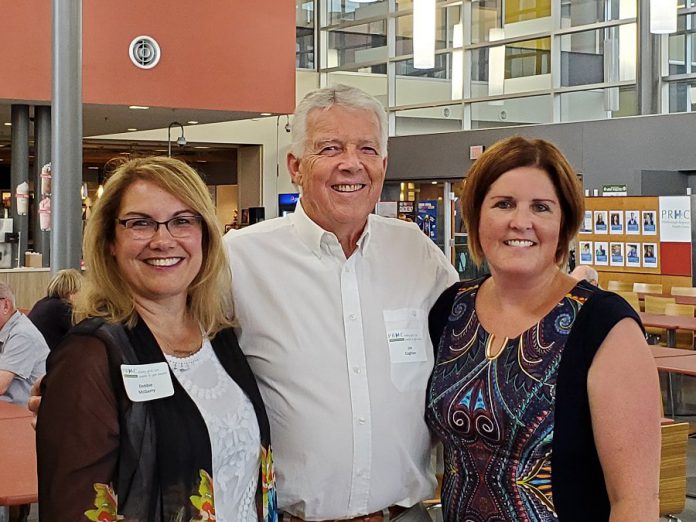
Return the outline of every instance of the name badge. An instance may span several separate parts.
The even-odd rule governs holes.
[[[427,360],[425,340],[421,328],[406,328],[404,329],[395,329],[387,332],[387,336],[390,354],[390,359],[392,363],[426,362]]]
[[[131,365],[121,364],[121,371],[126,392],[129,399],[134,402],[142,402],[164,398],[174,395],[174,391],[168,364],[164,362],[138,365]]]

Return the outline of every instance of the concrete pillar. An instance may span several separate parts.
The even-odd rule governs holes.
[[[42,231],[40,228],[40,220],[38,211],[40,202],[42,198],[41,187],[41,175],[42,167],[51,161],[51,110],[50,106],[35,106],[34,126],[35,146],[36,153],[35,156],[34,189],[33,225],[32,229],[34,242],[34,250],[43,254],[42,261],[44,267],[50,266],[50,239],[51,235],[50,231]]]
[[[81,217],[82,147],[83,132],[82,123],[82,0],[53,0],[52,97],[52,205],[51,268],[53,273],[66,268],[79,268],[81,256],[82,224]]]
[[[11,202],[11,216],[13,220],[13,231],[19,234],[19,243],[13,246],[12,267],[23,266],[23,254],[27,250],[29,223],[29,192],[28,187],[21,199],[25,200],[18,204],[17,188],[21,183],[29,183],[29,105],[11,105],[11,171],[10,180],[12,197]],[[18,207],[25,203],[23,216],[18,213]]]

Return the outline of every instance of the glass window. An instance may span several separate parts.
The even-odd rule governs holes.
[[[313,0],[296,0],[296,68],[311,69],[315,69],[314,37],[315,21],[314,4]]]
[[[605,53],[608,54],[606,64],[608,69],[612,68],[614,64],[619,65],[615,62],[618,53],[613,52],[614,43],[610,38],[606,38],[604,29],[584,32],[561,36],[561,86],[568,86],[599,83],[605,82]]]
[[[550,95],[527,97],[505,100],[471,103],[471,128],[476,129],[549,123],[553,122],[552,107],[552,99]]]
[[[435,67],[431,69],[414,69],[412,59],[395,62],[396,78],[395,101],[396,105],[406,105],[432,102],[434,103],[461,98],[462,86],[462,62],[461,51],[451,53],[443,53],[435,55]],[[455,86],[453,83],[453,59],[458,60],[458,65],[454,65]]]
[[[462,108],[461,104],[453,104],[453,105],[396,111],[396,135],[410,135],[449,132],[459,131],[462,130]]]
[[[322,7],[325,8],[327,15],[327,23],[330,25],[335,25],[347,22],[356,21],[379,16],[386,16],[387,12],[388,4],[387,0],[376,0],[368,3],[362,2],[356,2],[349,0],[322,0]]]
[[[551,0],[506,0],[504,4],[505,8],[504,13],[504,21],[505,25],[544,18],[551,16]]]
[[[586,121],[638,115],[639,111],[635,86],[628,86],[564,93],[560,94],[561,110],[561,121],[565,122],[576,121]]]
[[[347,85],[359,88],[375,97],[386,107],[388,102],[387,93],[387,85],[386,64],[379,64],[367,67],[357,67],[348,71],[339,71],[328,73],[327,78],[327,86],[333,86],[339,84]]]
[[[473,1],[471,5],[472,9],[471,27],[472,31],[472,43],[478,43],[488,41],[489,39],[490,30],[501,27],[502,0],[480,0],[478,1]]]
[[[696,81],[690,82],[671,82],[669,85],[669,113],[680,112],[696,112]]]
[[[327,67],[332,67],[383,60],[387,61],[386,20],[381,20],[374,22],[328,31]]]
[[[550,36],[533,40],[512,43],[504,46],[476,49],[472,51],[471,69],[472,77],[472,97],[480,97],[546,89],[551,88],[550,67]]]
[[[636,17],[637,11],[637,0],[562,0],[561,5],[561,28],[578,26],[613,20],[632,18]]]

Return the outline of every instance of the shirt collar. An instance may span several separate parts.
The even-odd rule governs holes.
[[[0,342],[4,343],[7,339],[14,325],[18,320],[21,314],[17,309],[13,314],[7,321],[4,326],[0,330]]]
[[[302,198],[300,198],[296,206],[294,213],[290,215],[291,221],[301,239],[310,250],[318,257],[322,258],[322,239],[326,236],[331,236],[337,241],[336,236],[332,233],[325,230],[308,217],[303,208],[302,203]],[[369,215],[366,225],[360,237],[357,241],[358,250],[364,255],[370,238],[371,222],[374,215]]]

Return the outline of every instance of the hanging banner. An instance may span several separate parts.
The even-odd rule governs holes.
[[[660,242],[683,242],[687,243],[691,241],[690,196],[663,196],[659,198],[659,220]]]

